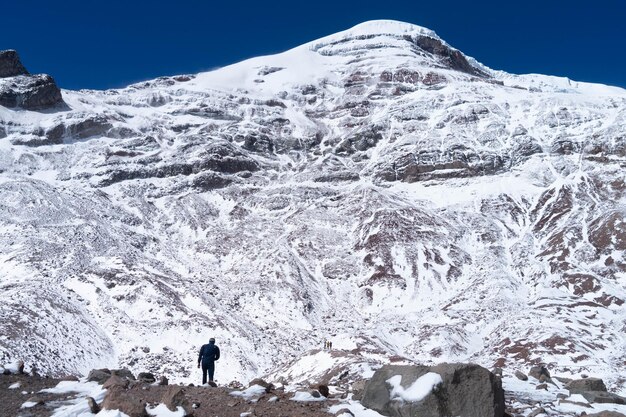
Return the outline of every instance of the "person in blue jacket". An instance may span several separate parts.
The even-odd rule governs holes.
[[[213,382],[215,366],[215,362],[220,358],[220,352],[219,348],[215,344],[215,339],[210,337],[208,345],[206,344],[201,347],[198,359],[198,369],[202,365],[203,376],[202,383],[203,385],[207,383],[207,372],[208,370],[209,382]]]

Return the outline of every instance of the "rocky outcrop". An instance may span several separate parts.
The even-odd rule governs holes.
[[[115,183],[134,179],[149,178],[165,178],[179,175],[186,176],[203,173],[194,178],[191,184],[194,188],[206,190],[221,188],[231,183],[233,180],[218,174],[233,174],[247,171],[251,172],[259,170],[259,164],[253,159],[230,145],[224,144],[217,144],[208,147],[196,161],[188,162],[183,160],[159,165],[146,161],[145,166],[111,170],[100,182],[99,186],[108,186]]]
[[[460,416],[503,417],[505,408],[504,399],[504,393],[500,379],[486,369],[475,364],[442,364],[435,366],[406,366],[388,365],[384,366],[376,372],[365,388],[362,400],[363,405],[387,416],[401,417],[406,416],[441,417]],[[392,393],[391,379],[396,376],[401,376],[401,387],[406,390],[421,377],[430,373],[439,374],[442,382],[434,387],[423,399],[414,401],[393,398]]]
[[[50,108],[58,105],[63,102],[61,92],[52,77],[46,74],[30,75],[26,69],[22,64],[16,51],[12,50],[0,51],[0,106],[12,108],[21,108],[29,110],[38,110]]]
[[[104,116],[95,116],[89,115],[89,116],[75,120],[64,121],[48,129],[45,134],[47,144],[55,144],[62,143],[64,138],[73,139],[84,139],[95,136],[103,136],[113,127],[110,121]]]
[[[28,72],[21,62],[17,52],[14,50],[5,50],[0,52],[0,78],[12,77],[19,75],[28,75]]]
[[[377,177],[386,181],[401,181],[410,183],[424,180],[471,177],[494,174],[504,169],[508,164],[508,156],[490,152],[479,152],[462,145],[457,145],[444,150],[432,149],[422,150],[399,157],[389,165],[381,166],[376,173]]]
[[[418,36],[413,40],[419,48],[438,57],[451,69],[483,77],[487,77],[487,74],[471,65],[460,51],[451,48],[444,44],[441,40],[426,36]]]
[[[2,80],[0,84],[0,105],[6,107],[13,108],[17,107],[29,110],[37,110],[49,108],[57,105],[63,102],[61,92],[54,80],[51,76],[43,74],[37,75],[22,75]]]

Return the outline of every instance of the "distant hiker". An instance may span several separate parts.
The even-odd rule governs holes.
[[[198,369],[202,365],[203,376],[202,381],[203,385],[207,383],[207,372],[208,370],[209,382],[213,382],[215,366],[214,362],[220,358],[220,352],[219,348],[215,344],[215,339],[210,337],[209,342],[201,347],[198,359]]]

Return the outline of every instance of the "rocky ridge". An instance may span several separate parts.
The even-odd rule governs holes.
[[[16,51],[12,50],[0,51],[0,106],[11,108],[20,108],[30,110],[43,110],[60,106],[63,102],[61,92],[54,80],[51,76],[45,74],[31,75],[22,64]]]
[[[2,55],[0,89],[10,100],[0,103],[0,275],[0,359],[37,358],[41,369],[52,374],[79,373],[113,364],[168,374],[181,381],[194,379],[189,370],[200,345],[212,335],[228,354],[221,365],[224,381],[280,372],[295,378],[338,369],[359,373],[397,357],[429,363],[472,360],[489,368],[495,365],[516,369],[540,363],[572,377],[594,370],[615,391],[623,390],[625,263],[624,186],[626,93],[621,89],[538,75],[519,76],[493,71],[448,45],[431,31],[407,23],[370,22],[273,56],[256,58],[212,72],[161,78],[109,91],[63,91],[63,107],[53,93],[37,93],[40,77],[27,75],[11,52]],[[299,360],[301,354],[328,339],[333,340],[334,352],[322,366]],[[28,103],[50,104],[46,111],[31,111]]]

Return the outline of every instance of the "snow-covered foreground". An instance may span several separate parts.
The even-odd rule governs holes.
[[[0,107],[0,363],[21,359],[47,373],[86,373],[92,368],[120,366],[163,374],[178,382],[198,382],[195,364],[200,346],[214,336],[224,355],[217,364],[216,379],[221,383],[269,374],[296,383],[341,368],[357,374],[394,359],[420,362],[471,361],[512,371],[541,362],[564,376],[586,373],[602,377],[614,391],[624,393],[626,300],[626,213],[623,169],[626,163],[626,92],[620,89],[539,75],[518,76],[490,70],[441,41],[431,30],[398,22],[377,20],[272,56],[256,58],[208,73],[162,78],[110,91],[62,91],[67,108],[37,112]],[[303,354],[322,347],[325,341],[333,342],[333,353]]]

